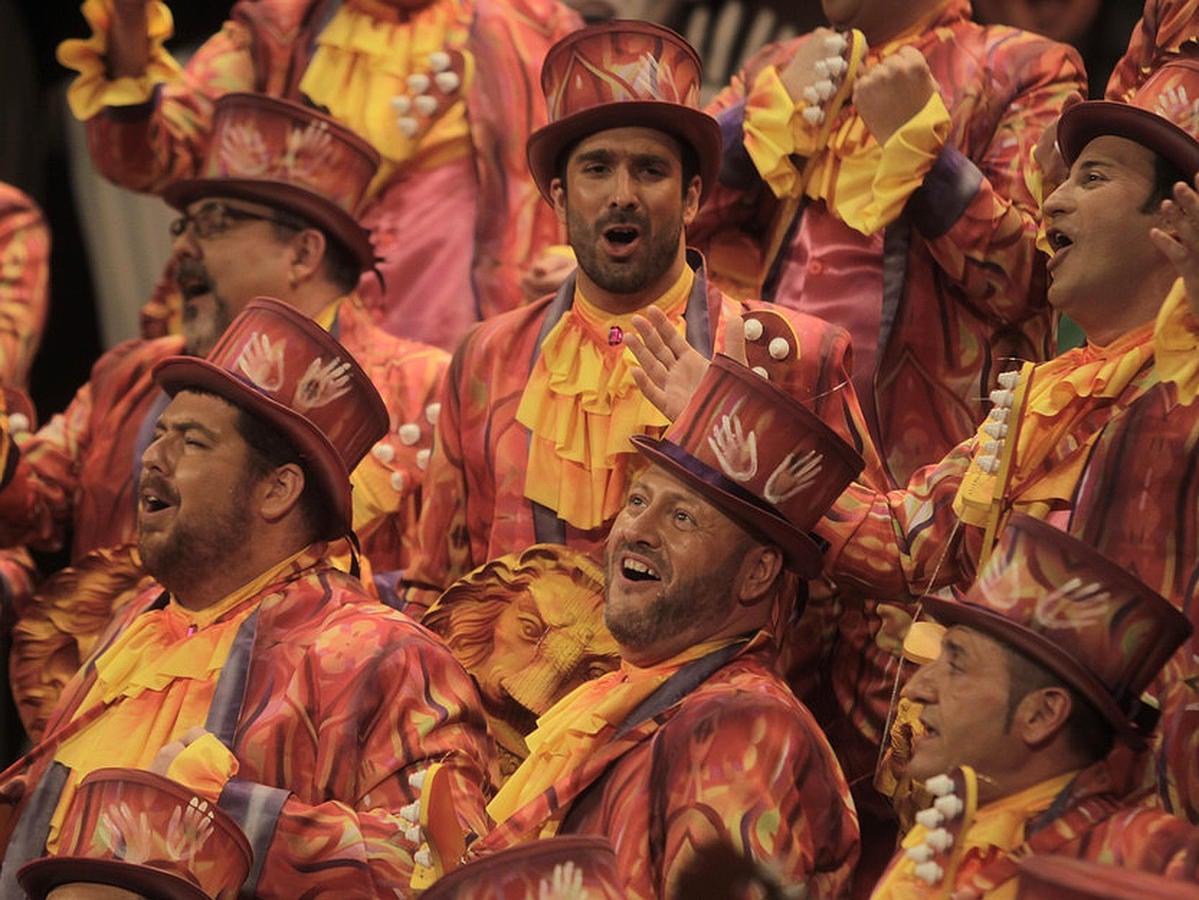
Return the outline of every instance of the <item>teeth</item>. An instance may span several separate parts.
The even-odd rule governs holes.
[[[634,572],[656,578],[657,574],[651,567],[639,561],[633,560],[626,560],[623,565],[624,569],[630,572]]]

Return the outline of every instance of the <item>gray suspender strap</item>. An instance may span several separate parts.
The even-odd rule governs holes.
[[[687,262],[695,272],[695,279],[689,296],[685,313],[686,341],[706,357],[711,359],[713,343],[707,305],[707,285],[700,254],[688,250]],[[576,282],[576,274],[572,273],[561,286],[548,308],[535,344],[529,367],[530,374],[540,355],[542,345],[549,333],[572,306]],[[539,503],[531,502],[535,540],[539,542],[566,544],[565,522],[558,517],[555,511]]]
[[[9,841],[4,857],[3,868],[0,872],[0,898],[14,898],[26,896],[16,881],[16,872],[25,864],[45,855],[51,820],[70,772],[67,767],[56,761],[51,763],[33,790],[31,797],[24,807]]]

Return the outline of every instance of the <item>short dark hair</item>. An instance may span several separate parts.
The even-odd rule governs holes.
[[[1151,214],[1157,211],[1163,201],[1172,197],[1174,185],[1180,181],[1190,183],[1191,179],[1187,178],[1179,168],[1161,155],[1154,153],[1153,158],[1154,177],[1151,192],[1142,205],[1139,211],[1145,214]]]
[[[356,287],[361,275],[361,268],[356,257],[345,244],[324,228],[311,222],[303,217],[284,209],[277,209],[272,225],[276,238],[281,241],[290,240],[293,232],[297,233],[310,228],[320,231],[326,237],[326,249],[322,265],[325,277],[343,293],[348,293]]]
[[[672,137],[679,144],[682,175],[682,192],[684,196],[693,178],[702,174],[698,154],[690,142],[679,135],[669,132],[664,132]],[[567,164],[571,154],[581,141],[581,139],[566,146],[555,159],[554,172],[565,188],[567,178]]]
[[[1070,696],[1071,712],[1064,727],[1069,748],[1082,758],[1097,762],[1107,756],[1114,744],[1115,732],[1113,727],[1099,711],[1075,689],[1050,670],[1021,653],[1001,644],[1006,657],[1009,676],[1009,694],[1005,730],[1011,727],[1017,707],[1024,698],[1034,691],[1050,687],[1062,689]]]

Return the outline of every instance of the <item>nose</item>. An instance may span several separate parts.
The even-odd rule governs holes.
[[[638,205],[638,199],[635,178],[627,166],[618,166],[615,171],[613,182],[613,189],[611,203],[613,207],[625,209],[634,208]]]
[[[199,253],[198,244],[195,238],[194,229],[190,221],[185,221],[181,231],[177,234],[172,233],[171,253],[176,258],[189,257],[197,257]]]
[[[935,679],[933,670],[939,664],[936,660],[921,666],[908,680],[901,691],[901,696],[913,701],[927,705],[936,701]]]
[[[610,534],[610,540],[613,545],[639,545],[651,548],[661,546],[660,515],[650,504],[639,508],[625,507],[614,522]]]
[[[141,460],[143,469],[159,472],[165,471],[166,465],[165,453],[168,433],[164,433],[153,437],[142,453]]]
[[[1052,192],[1042,203],[1042,217],[1046,225],[1051,224],[1055,217],[1059,216],[1069,210],[1073,190],[1069,178]]]

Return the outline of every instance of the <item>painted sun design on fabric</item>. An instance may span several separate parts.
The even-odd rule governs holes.
[[[296,387],[292,407],[301,412],[326,405],[349,391],[352,372],[349,362],[336,358],[326,362],[320,356],[311,361]]]
[[[756,436],[752,429],[746,434],[737,413],[742,403],[738,402],[731,412],[720,417],[719,421],[713,426],[708,442],[722,469],[727,476],[735,481],[746,482],[754,478],[758,470],[757,445]]]
[[[240,371],[255,385],[265,392],[276,393],[284,383],[284,353],[287,339],[272,342],[268,335],[257,331],[252,334],[236,360],[235,367]]]
[[[763,495],[768,502],[778,505],[805,491],[814,484],[823,467],[823,454],[815,450],[810,450],[805,452],[794,451],[788,454],[770,475],[763,490]]]

